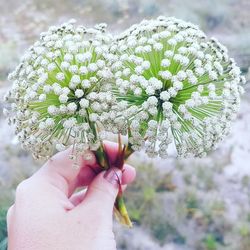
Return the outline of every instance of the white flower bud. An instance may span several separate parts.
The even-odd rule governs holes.
[[[89,88],[91,85],[89,80],[85,79],[84,79],[81,84],[82,87],[85,88]]]
[[[77,98],[81,98],[84,94],[83,90],[82,89],[78,89],[75,91],[75,95]]]
[[[67,53],[67,54],[64,55],[64,61],[69,62],[71,62],[74,58],[72,54]]]
[[[48,106],[48,109],[47,110],[50,115],[56,115],[58,111],[57,107],[53,105]]]
[[[88,108],[89,106],[89,100],[82,98],[84,99],[81,99],[79,103],[82,108]]]
[[[53,62],[49,64],[48,65],[47,67],[48,71],[52,71],[56,69],[56,64]]]
[[[68,111],[71,112],[75,112],[77,109],[77,105],[73,102],[72,102],[68,104],[67,107]]]
[[[47,118],[45,122],[46,126],[49,127],[53,127],[55,125],[55,121],[51,118]]]
[[[88,70],[86,66],[81,66],[79,69],[79,73],[82,75],[87,75],[88,74]]]
[[[60,104],[61,103],[66,103],[68,101],[68,97],[67,94],[61,94],[59,97]]]
[[[170,98],[170,93],[169,95],[168,91],[164,91],[160,93],[160,99],[164,101],[168,101]]]
[[[79,75],[73,75],[71,79],[71,82],[75,84],[77,84],[81,83],[81,80]]]
[[[56,74],[56,79],[60,81],[62,81],[66,78],[65,77],[64,73],[60,72]]]
[[[94,63],[90,63],[88,67],[88,70],[91,72],[95,72],[98,68],[98,66]]]
[[[40,95],[39,96],[39,100],[40,102],[44,102],[46,99],[46,94],[42,94]]]
[[[166,59],[163,59],[161,62],[161,66],[164,67],[169,67],[171,63],[170,60]]]

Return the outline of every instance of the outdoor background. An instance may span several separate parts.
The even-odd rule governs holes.
[[[242,101],[241,110],[236,121],[233,125],[232,133],[226,141],[215,152],[203,159],[178,160],[171,158],[163,161],[158,159],[150,160],[142,154],[138,154],[129,160],[136,167],[138,174],[136,182],[128,188],[126,195],[128,208],[135,225],[133,229],[127,229],[115,224],[115,231],[119,250],[160,250],[250,250],[250,87],[246,85],[246,93]],[[7,75],[14,68],[25,49],[38,39],[40,32],[47,30],[50,25],[58,24],[71,18],[77,19],[78,23],[91,26],[98,22],[107,22],[110,31],[117,33],[144,18],[156,17],[160,15],[172,16],[196,23],[210,36],[215,36],[229,48],[230,55],[235,58],[249,82],[250,78],[250,0],[161,0],[157,1],[151,0],[56,0],[0,0],[0,152],[0,250],[5,249],[6,236],[5,215],[7,209],[13,201],[15,187],[19,182],[32,174],[42,164],[33,161],[30,154],[21,150],[11,130],[2,116],[2,96],[11,85],[6,79]]]

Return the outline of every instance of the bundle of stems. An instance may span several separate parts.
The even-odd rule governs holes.
[[[124,163],[128,158],[134,151],[132,149],[130,144],[129,143],[126,145],[122,143],[121,135],[119,133],[118,135],[118,150],[115,161],[111,163],[111,162],[105,148],[105,144],[102,142],[100,146],[96,151],[95,153],[97,160],[99,164],[103,169],[107,170],[112,167],[112,165],[119,169],[123,172],[123,169]],[[122,224],[129,227],[132,227],[132,223],[127,210],[124,199],[121,181],[118,177],[119,183],[119,188],[118,195],[117,195],[114,207],[114,214],[117,220]]]

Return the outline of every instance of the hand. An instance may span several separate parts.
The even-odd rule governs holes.
[[[72,148],[55,155],[37,172],[33,176],[19,184],[16,191],[16,197],[14,205],[9,209],[7,217],[9,243],[9,250],[107,250],[117,249],[112,228],[112,215],[114,203],[118,190],[118,176],[125,189],[126,185],[134,180],[135,176],[135,171],[133,167],[125,164],[123,173],[114,166],[108,171],[101,171],[92,152],[87,153],[92,155],[90,160],[79,159],[79,169],[72,168],[72,162],[69,158]],[[105,144],[111,163],[114,162],[118,149],[117,143],[106,143]],[[82,191],[75,193],[76,188],[83,186],[88,187],[85,193]]]

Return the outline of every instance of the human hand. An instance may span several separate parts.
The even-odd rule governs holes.
[[[118,177],[120,178],[123,189],[135,179],[135,168],[125,164],[123,173],[114,166],[108,171],[101,171],[92,152],[88,152],[93,155],[91,160],[79,159],[79,164],[80,168],[76,169],[72,167],[72,162],[69,158],[72,149],[70,148],[53,156],[45,165],[30,178],[20,183],[16,191],[16,197],[14,205],[9,209],[7,217],[8,233],[8,242],[9,250],[107,250],[117,249],[112,228],[112,215],[114,203],[118,192]],[[104,143],[112,164],[115,160],[118,149],[118,145],[114,143]],[[82,192],[74,193],[77,187],[87,186],[87,192]]]

